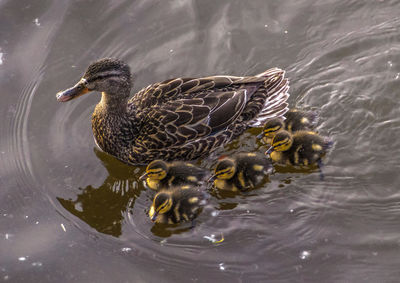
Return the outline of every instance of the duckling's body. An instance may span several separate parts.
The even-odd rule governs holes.
[[[320,165],[317,164],[326,153],[333,143],[330,138],[321,136],[314,132],[308,131],[299,131],[294,133],[293,135],[286,131],[280,131],[274,138],[272,142],[272,148],[270,154],[271,159],[278,164],[297,166]]]
[[[273,138],[280,130],[285,130],[293,134],[298,131],[312,131],[315,127],[318,115],[315,111],[306,111],[298,109],[293,108],[288,111],[285,115],[285,119],[278,117],[270,119],[264,124],[263,132],[260,134],[259,138],[262,138],[266,144],[271,144]]]
[[[192,220],[200,213],[201,209],[206,203],[208,197],[206,193],[199,188],[188,186],[179,186],[168,189],[170,190],[162,190],[155,195],[152,205],[149,211],[149,216],[152,221],[157,223],[172,224]]]
[[[176,186],[188,185],[197,186],[201,185],[204,180],[210,176],[209,171],[198,167],[188,162],[179,161],[175,161],[170,163],[165,162],[161,160],[155,160],[150,163],[146,169],[146,173],[142,176],[146,177],[145,183],[150,189],[157,190],[161,190]]]
[[[299,131],[311,131],[315,128],[318,116],[317,112],[313,111],[306,111],[294,108],[293,109],[289,109],[289,110],[285,115],[285,130],[286,130],[292,133]]]
[[[92,128],[96,144],[104,151],[127,163],[136,164],[145,164],[155,159],[170,160],[190,160],[206,155],[229,142],[244,132],[247,128],[261,125],[266,119],[283,115],[287,110],[288,80],[284,78],[284,71],[274,68],[257,75],[245,77],[227,76],[215,76],[199,78],[176,78],[153,84],[139,91],[130,100],[131,75],[129,66],[120,60],[106,58],[91,64],[80,81],[73,87],[57,94],[58,101],[67,101],[91,91],[102,91],[102,97],[92,114]]]
[[[217,189],[229,191],[245,191],[254,188],[261,183],[264,179],[272,170],[271,162],[262,154],[250,153],[240,153],[230,157],[219,160],[214,171],[215,176],[214,185]]]

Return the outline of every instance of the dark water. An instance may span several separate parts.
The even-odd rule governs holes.
[[[225,282],[397,282],[400,275],[400,195],[399,190],[400,106],[400,1],[378,1],[142,1],[0,1],[0,83],[1,87],[0,160],[0,280],[15,282]],[[135,76],[135,91],[151,83],[177,76],[201,76],[215,74],[253,74],[275,66],[286,69],[291,80],[291,105],[321,111],[319,131],[334,138],[336,145],[326,161],[324,182],[319,180],[318,173],[275,173],[262,189],[244,195],[212,200],[199,217],[195,228],[190,230],[185,225],[169,229],[154,227],[146,215],[152,196],[137,180],[143,169],[128,166],[95,149],[90,126],[90,117],[99,94],[87,95],[64,105],[56,102],[55,93],[75,83],[90,62],[105,56],[121,57],[131,65]],[[226,149],[226,153],[242,150],[254,150],[261,145],[254,143],[255,131],[250,131]],[[224,242],[214,243],[204,237],[212,235],[218,240],[223,236]]]

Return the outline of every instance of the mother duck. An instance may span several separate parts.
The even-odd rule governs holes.
[[[288,79],[284,78],[284,71],[277,68],[270,69],[258,75],[241,77],[233,76],[213,76],[197,78],[176,78],[152,84],[136,93],[129,99],[132,83],[130,67],[120,59],[104,58],[91,64],[77,84],[66,90],[57,93],[58,101],[65,102],[92,91],[100,91],[102,96],[92,115],[92,128],[96,144],[104,151],[127,163],[134,164],[145,164],[155,159],[172,160],[189,160],[204,156],[233,140],[250,127],[261,126],[268,118],[279,117],[287,112]]]

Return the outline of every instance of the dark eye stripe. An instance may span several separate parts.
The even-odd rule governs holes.
[[[92,77],[88,78],[87,81],[88,82],[92,82],[98,80],[100,80],[112,77],[117,77],[121,76],[122,73],[120,72],[111,72],[103,74],[102,74]]]
[[[219,175],[230,172],[232,169],[230,168],[226,168],[228,169],[226,169],[221,170],[215,173],[218,175]]]

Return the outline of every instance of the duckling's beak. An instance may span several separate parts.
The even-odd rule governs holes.
[[[265,155],[267,155],[273,152],[274,148],[272,145],[265,153]]]
[[[148,176],[149,175],[145,172],[144,174],[140,176],[139,180],[141,181],[145,180]]]
[[[258,139],[262,139],[264,137],[264,133],[263,132],[259,134],[259,136],[258,134],[256,138]]]
[[[217,175],[215,174],[213,175],[209,178],[207,182],[213,182],[217,177]]]
[[[86,86],[86,80],[82,78],[76,85],[70,88],[60,92],[58,92],[56,96],[58,101],[61,102],[65,102],[73,99],[89,92],[89,90]]]
[[[149,216],[152,222],[154,222],[156,219],[158,215],[158,214],[155,210],[153,205],[152,205],[149,212]]]

